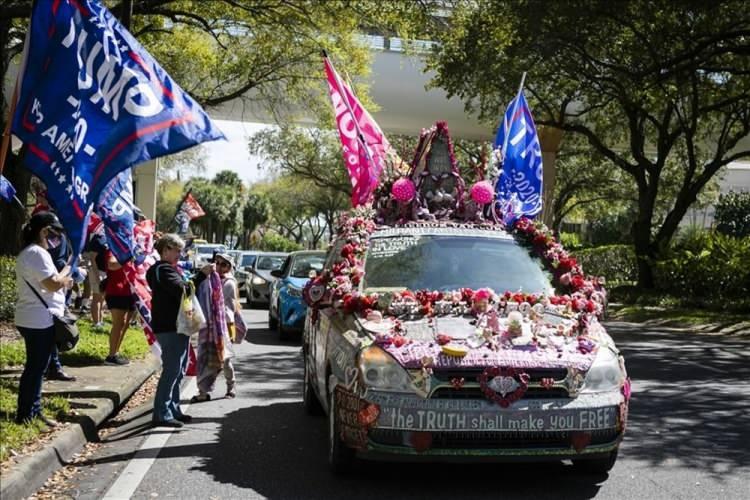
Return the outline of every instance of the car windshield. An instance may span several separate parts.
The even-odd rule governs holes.
[[[372,235],[366,259],[364,288],[370,291],[391,291],[407,289],[416,290],[424,289],[446,291],[455,290],[466,287],[474,289],[488,287],[500,293],[506,291],[533,293],[550,293],[550,275],[543,270],[539,261],[531,257],[526,249],[520,246],[513,239],[467,232],[467,235],[395,233],[380,237]]]
[[[242,256],[242,260],[241,261],[240,266],[244,267],[253,265],[257,257],[257,255],[253,254],[246,254]]]
[[[257,262],[256,269],[261,270],[276,270],[281,268],[286,258],[285,256],[259,256]]]
[[[320,272],[323,268],[326,258],[325,254],[300,255],[293,260],[290,276],[296,278],[310,278],[310,271]]]
[[[225,252],[226,248],[222,245],[216,245],[214,246],[202,246],[196,247],[196,251],[201,254],[205,254],[212,255],[217,252]]]

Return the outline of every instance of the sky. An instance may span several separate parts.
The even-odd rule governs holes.
[[[243,181],[250,183],[258,181],[268,173],[268,168],[258,169],[263,162],[262,158],[248,153],[248,137],[268,126],[264,124],[218,120],[213,120],[227,137],[227,141],[215,141],[204,143],[203,147],[206,154],[206,171],[203,175],[210,179],[219,171],[228,169],[237,172]]]

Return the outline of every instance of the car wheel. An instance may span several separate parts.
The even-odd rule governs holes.
[[[329,396],[329,412],[328,416],[329,438],[329,465],[334,473],[338,475],[345,475],[353,470],[356,460],[356,456],[354,450],[348,447],[341,441],[339,427],[337,420],[335,417],[336,411],[334,394],[332,390]]]
[[[304,358],[303,397],[303,404],[306,415],[317,416],[324,415],[324,410],[312,385],[310,382],[310,375],[308,365],[307,356],[305,353]]]
[[[608,473],[613,467],[616,461],[618,454],[618,450],[614,449],[607,457],[599,459],[576,459],[572,460],[574,467],[581,472],[593,474],[601,474]]]
[[[271,311],[269,308],[268,319],[268,329],[272,331],[276,330],[278,326],[278,318],[274,318],[271,313]]]
[[[277,315],[278,331],[280,340],[284,341],[290,339],[290,334],[288,329],[284,327],[283,317],[283,313],[280,302],[277,305]]]

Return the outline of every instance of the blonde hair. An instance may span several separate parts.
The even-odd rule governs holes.
[[[168,233],[163,235],[156,243],[153,247],[161,254],[168,247],[183,249],[185,245],[184,241],[181,237],[176,234],[172,233]]]

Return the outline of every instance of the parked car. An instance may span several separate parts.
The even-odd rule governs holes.
[[[211,262],[215,253],[222,253],[227,251],[226,246],[222,244],[210,244],[212,243],[204,244],[200,243],[198,244],[194,244],[190,250],[190,260],[192,261],[195,269],[199,269],[206,264]]]
[[[260,252],[257,257],[250,271],[250,275],[246,282],[246,300],[250,306],[266,306],[269,304],[270,292],[270,284],[276,279],[271,275],[271,271],[280,269],[289,253],[273,252]]]
[[[326,256],[326,251],[298,251],[290,253],[281,269],[272,271],[271,275],[277,278],[271,286],[268,320],[269,329],[273,330],[277,329],[281,340],[287,339],[292,331],[301,331],[304,323],[307,306],[302,299],[302,290],[309,280],[322,271]]]
[[[241,251],[237,259],[235,275],[236,279],[237,279],[240,296],[246,295],[246,284],[252,267],[259,252],[255,251]]]

